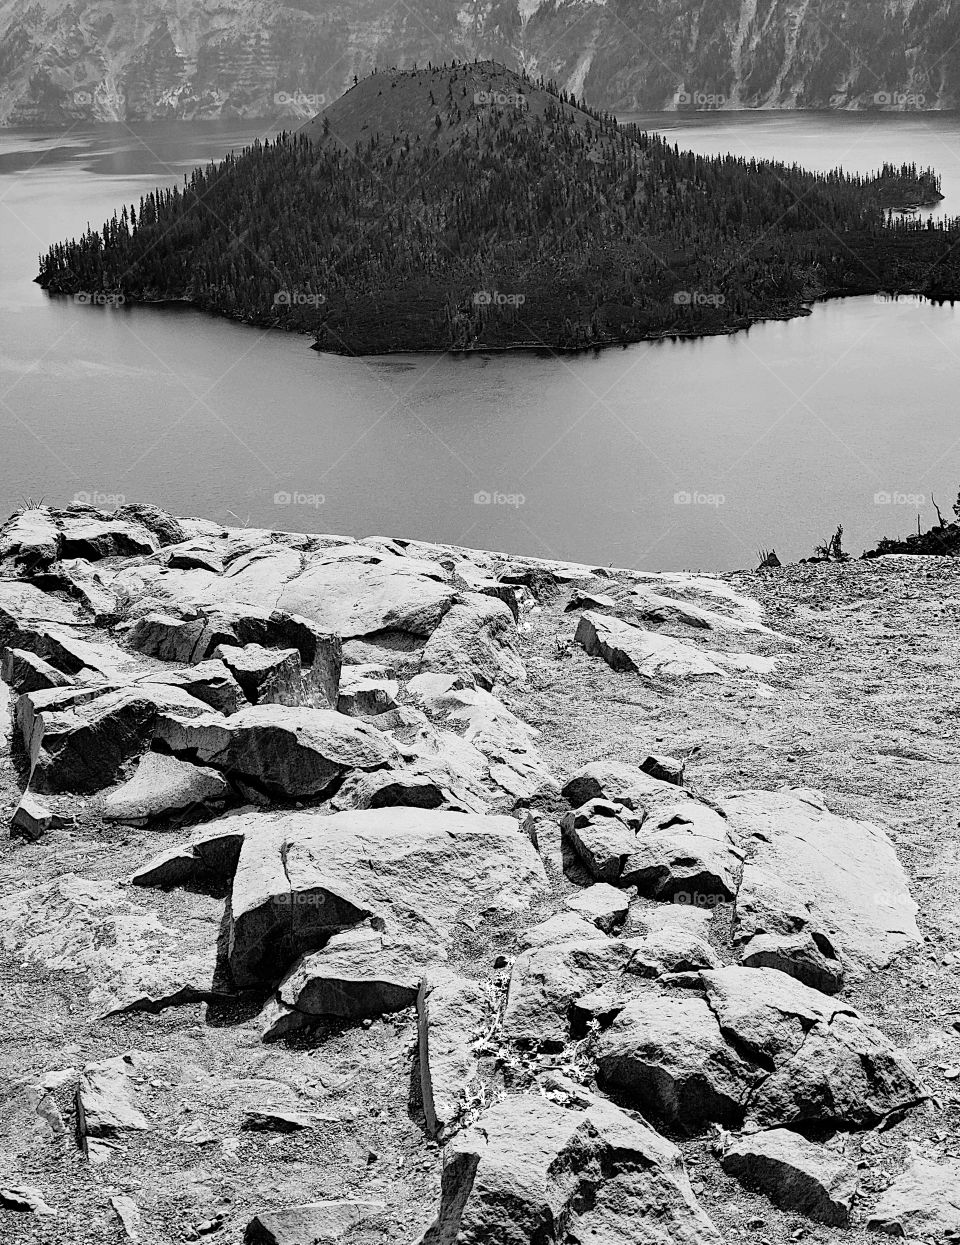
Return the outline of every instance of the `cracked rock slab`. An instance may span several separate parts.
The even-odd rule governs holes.
[[[824,1224],[838,1227],[847,1224],[857,1188],[857,1169],[844,1158],[790,1130],[773,1129],[735,1139],[728,1147],[721,1160],[723,1168],[747,1187],[759,1190],[780,1208],[802,1214]]]

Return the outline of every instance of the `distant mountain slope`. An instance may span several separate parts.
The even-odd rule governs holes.
[[[408,0],[120,0],[0,0],[0,123],[66,125],[78,119],[127,120],[161,117],[280,116],[308,118],[373,69],[488,57],[557,81],[598,107],[617,110],[722,107],[960,108],[960,5],[944,0],[606,0]]]
[[[575,348],[663,335],[728,332],[764,318],[797,315],[819,294],[896,289],[954,293],[960,286],[960,224],[927,229],[918,222],[889,222],[886,207],[939,198],[937,178],[911,167],[887,168],[876,178],[810,174],[781,164],[694,156],[488,62],[372,75],[302,130],[195,171],[185,186],[156,192],[75,241],[50,247],[37,280],[53,293],[85,294],[87,301],[181,301],[252,323],[312,332],[321,348],[355,353],[510,347]]]

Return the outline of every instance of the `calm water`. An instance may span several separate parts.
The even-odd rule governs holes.
[[[303,338],[233,325],[189,311],[84,307],[48,298],[33,282],[37,256],[50,242],[101,222],[115,207],[258,135],[254,122],[241,126],[110,126],[53,134],[0,130],[0,512],[29,497],[63,503],[78,494],[151,500],[178,512],[259,526],[359,534],[386,533],[655,569],[750,566],[760,544],[797,558],[842,521],[854,553],[886,534],[915,528],[919,497],[925,524],[932,522],[931,493],[948,510],[960,487],[960,318],[952,308],[858,299],[822,305],[809,318],[754,327],[749,333],[691,343],[642,344],[574,358],[417,356],[360,360],[318,355]],[[643,118],[687,148],[773,156],[819,168],[875,169],[885,159],[933,164],[944,176],[945,213],[960,212],[960,117],[952,115],[863,117],[838,115],[704,114]]]

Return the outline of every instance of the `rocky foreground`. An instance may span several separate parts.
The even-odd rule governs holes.
[[[960,1238],[960,925],[957,914],[956,575],[948,561],[893,557],[721,578],[591,568],[402,541],[251,531],[129,506],[22,511],[0,530],[1,786],[11,836],[0,863],[4,1100],[0,1240],[41,1242],[212,1241],[283,1245],[636,1243]]]

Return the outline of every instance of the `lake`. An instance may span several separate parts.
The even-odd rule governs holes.
[[[960,488],[960,318],[956,309],[910,300],[847,299],[816,306],[810,316],[701,341],[644,343],[576,356],[399,356],[359,359],[320,355],[306,338],[237,325],[185,309],[81,306],[45,295],[33,282],[39,254],[52,242],[100,225],[115,208],[260,135],[257,122],[78,127],[66,133],[0,129],[0,510],[5,514],[26,499],[144,500],[230,524],[363,535],[381,533],[652,570],[752,566],[759,546],[775,547],[784,560],[805,556],[841,522],[847,547],[856,554],[879,538],[933,523],[932,495],[947,514]],[[887,160],[936,166],[947,198],[937,212],[960,215],[960,116],[949,114],[700,113],[629,117],[700,153],[732,152],[868,173]]]

